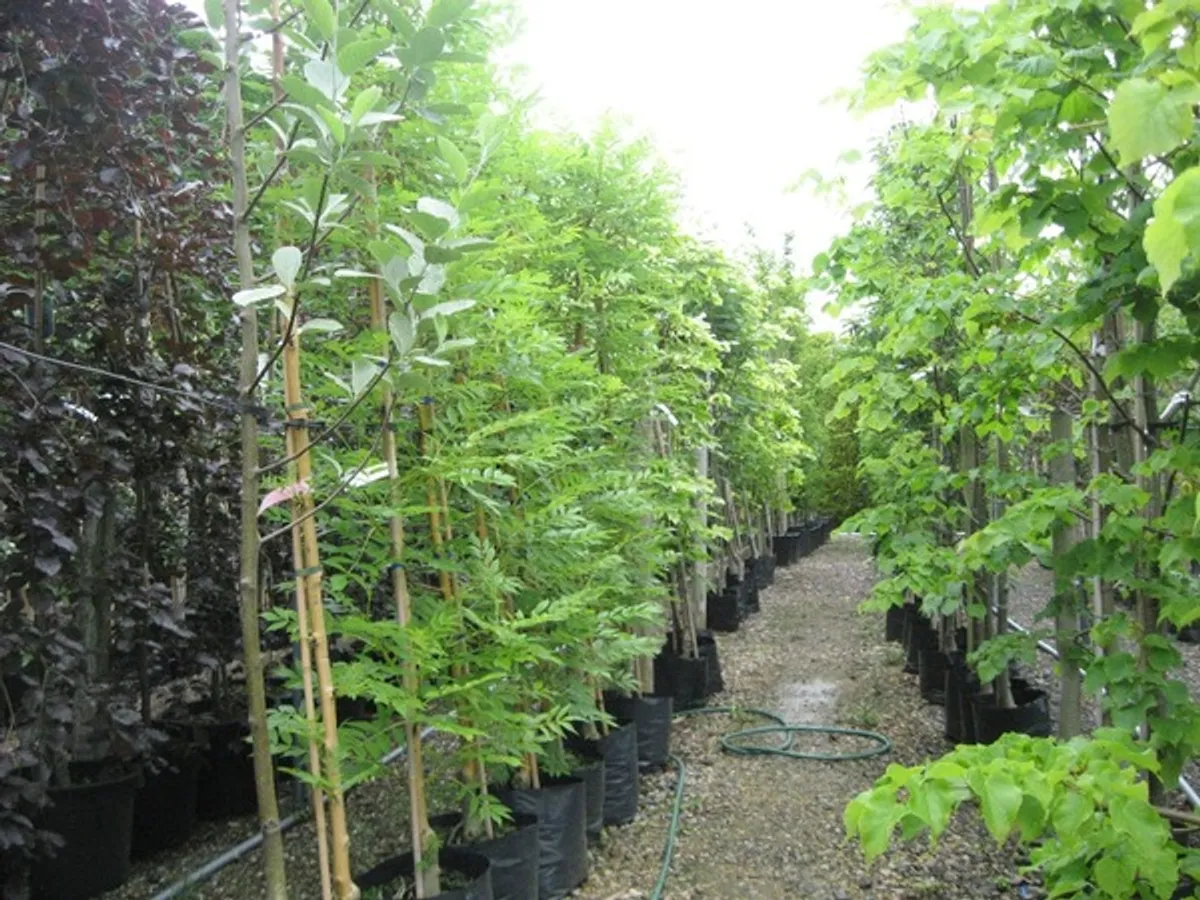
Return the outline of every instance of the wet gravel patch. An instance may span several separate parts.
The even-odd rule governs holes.
[[[900,647],[883,642],[883,616],[857,611],[876,578],[867,544],[854,536],[839,537],[792,567],[777,570],[776,584],[762,595],[762,610],[734,634],[717,636],[727,690],[709,703],[778,710],[789,719],[877,730],[892,739],[893,751],[886,756],[851,762],[798,761],[774,757],[734,757],[719,750],[720,734],[759,722],[749,717],[697,716],[677,720],[671,748],[687,765],[686,792],[675,857],[663,897],[678,900],[757,898],[766,900],[952,900],[1034,896],[1019,875],[1015,848],[996,846],[973,811],[963,810],[932,852],[924,838],[897,846],[869,865],[857,846],[846,843],[841,819],[845,804],[872,784],[889,763],[918,764],[950,749],[942,734],[942,709],[922,702],[914,676],[903,674]],[[591,878],[573,896],[579,900],[645,900],[658,876],[676,780],[673,771],[643,777],[639,817],[629,826],[608,829],[592,855]],[[407,797],[400,767],[387,777],[352,794],[347,801],[356,872],[407,848]],[[133,879],[106,900],[145,900],[173,880],[253,831],[253,823],[243,821],[219,826],[181,851],[138,866]],[[212,900],[262,898],[261,856],[254,852],[183,896]],[[314,831],[305,823],[284,836],[291,898],[319,898]],[[850,748],[850,739],[819,738],[797,746],[825,750]]]

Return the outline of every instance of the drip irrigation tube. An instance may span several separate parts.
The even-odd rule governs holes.
[[[676,718],[703,715],[751,715],[775,723],[724,733],[719,740],[720,748],[731,755],[748,756],[780,756],[791,759],[831,761],[849,761],[867,759],[889,752],[892,746],[888,737],[872,731],[821,725],[791,724],[773,712],[748,707],[720,706],[683,711],[676,714]],[[668,879],[675,848],[682,809],[687,768],[679,755],[671,754],[669,758],[677,772],[675,791],[666,843],[664,847],[658,879],[650,895],[650,900],[661,900]],[[875,745],[864,749],[830,753],[792,749],[797,735],[806,733],[841,735],[869,740]],[[764,735],[777,735],[782,739],[778,745],[767,745],[744,742],[750,738],[757,738]]]
[[[1200,796],[1192,785],[1184,776],[1180,775],[1178,779],[1178,786],[1190,804],[1195,809],[1200,809]],[[1056,647],[1045,641],[1039,640],[1036,647],[1056,659],[1060,659],[1061,655]],[[1011,618],[1007,618],[1007,627],[1024,634],[1029,634],[1030,631]],[[1084,669],[1080,668],[1080,673],[1087,674]]]
[[[219,854],[154,895],[150,900],[172,900],[182,895],[191,888],[209,879],[226,867],[259,848],[263,842],[263,834],[261,830],[250,837]],[[311,813],[306,809],[290,815],[280,821],[278,829],[281,833],[285,833],[296,825],[308,820]],[[399,746],[383,756],[380,761],[384,765],[389,765],[405,755],[407,749],[403,746]],[[424,741],[434,732],[434,728],[428,727],[420,733],[420,740]]]

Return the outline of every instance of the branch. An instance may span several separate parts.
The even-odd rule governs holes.
[[[1101,154],[1113,169],[1125,182],[1140,204],[1145,201],[1146,196],[1125,170],[1121,168],[1111,153],[1093,132],[1088,135],[1092,139]]]
[[[1075,353],[1091,374],[1095,377],[1098,384],[1108,400],[1119,413],[1125,425],[1133,429],[1150,447],[1158,447],[1158,442],[1153,436],[1138,426],[1129,415],[1123,406],[1111,392],[1102,374],[1096,369],[1089,356],[1067,335],[1055,326],[1040,321],[1033,317],[1016,309],[1015,314],[1020,318],[1038,327],[1047,328]]]
[[[393,351],[389,350],[388,358],[378,372],[367,384],[361,392],[343,412],[329,425],[291,455],[261,467],[257,470],[259,474],[267,473],[294,461],[311,448],[324,440],[342,425],[379,383],[390,367],[393,357]]]
[[[963,251],[964,258],[969,268],[976,279],[981,278],[983,273],[974,259],[969,243],[960,228],[958,223],[952,213],[948,208],[940,191],[935,191],[936,200],[944,214],[947,218],[956,239]]]
[[[299,518],[295,518],[285,526],[269,533],[260,539],[260,546],[276,538],[292,532],[294,528],[315,516],[347,490],[354,479],[365,469],[377,450],[381,441],[384,429],[380,428],[377,432],[370,450],[359,464],[338,484],[330,495]],[[385,415],[390,414],[392,404],[390,402],[385,411]]]

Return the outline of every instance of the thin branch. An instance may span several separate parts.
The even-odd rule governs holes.
[[[287,95],[285,94],[275,100],[266,108],[251,118],[243,127],[243,132],[248,132],[265,119],[273,112],[279,108],[287,99]]]
[[[1158,442],[1153,436],[1138,426],[1129,415],[1123,406],[1111,392],[1104,378],[1086,353],[1066,334],[1055,326],[1042,322],[1034,317],[1018,310],[1014,313],[1020,318],[1038,327],[1047,328],[1078,356],[1082,363],[1096,379],[1098,384],[1108,400],[1120,414],[1124,424],[1133,429],[1150,447],[1158,447]]]
[[[1113,169],[1125,182],[1140,204],[1147,198],[1140,188],[1129,175],[1127,171],[1121,168],[1116,160],[1098,137],[1094,134],[1089,134],[1099,151]]]
[[[934,191],[937,201],[941,209],[948,220],[956,240],[962,249],[964,258],[974,277],[978,279],[982,277],[983,273],[974,259],[969,243],[960,228],[958,223],[946,204],[940,191]]]
[[[367,383],[359,394],[345,410],[329,425],[320,432],[315,438],[311,438],[306,445],[298,449],[291,455],[259,468],[258,473],[263,474],[274,470],[296,460],[310,448],[319,444],[341,426],[380,382],[389,369],[392,361],[392,352],[389,350],[389,356],[376,375]]]
[[[371,460],[378,448],[382,439],[383,429],[377,431],[370,450],[359,464],[344,478],[338,484],[330,495],[299,518],[294,519],[289,524],[269,533],[260,539],[260,544],[265,544],[274,539],[292,532],[295,527],[314,517],[349,488],[354,479],[363,471]],[[390,413],[390,403],[386,411]]]
[[[286,165],[286,154],[292,147],[298,136],[300,120],[298,117],[293,124],[286,143],[272,170],[266,177],[249,201],[243,217],[248,219],[262,198],[266,191]]]

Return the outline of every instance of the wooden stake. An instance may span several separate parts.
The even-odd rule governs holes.
[[[308,407],[304,401],[301,387],[299,333],[293,333],[284,348],[284,399],[291,439],[300,452],[294,463],[295,481],[310,488],[298,491],[293,503],[293,518],[299,523],[301,556],[296,576],[302,582],[311,628],[312,652],[316,665],[323,735],[323,770],[328,790],[333,885],[338,900],[356,900],[360,893],[353,882],[350,867],[349,840],[339,763],[336,704],[323,605],[322,575],[311,485],[312,473]]]

